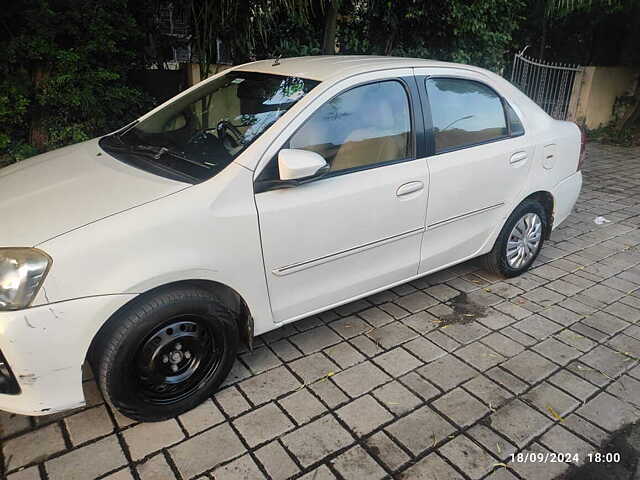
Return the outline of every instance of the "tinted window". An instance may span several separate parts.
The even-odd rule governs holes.
[[[432,114],[436,153],[492,140],[506,136],[508,132],[501,99],[489,88],[477,82],[459,79],[442,78],[426,79],[427,90]]]
[[[353,88],[331,99],[316,111],[290,139],[289,148],[315,151],[324,157],[333,171],[337,171],[408,158],[410,154],[410,132],[411,128],[409,103],[405,88],[397,81],[387,81]]]
[[[509,121],[510,127],[510,132],[512,136],[516,136],[524,134],[524,128],[519,118],[515,112],[509,104],[505,102],[506,107],[507,117]]]

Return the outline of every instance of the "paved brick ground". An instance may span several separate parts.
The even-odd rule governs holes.
[[[531,273],[506,281],[489,276],[470,262],[262,336],[255,352],[242,354],[226,388],[201,407],[169,422],[136,425],[105,406],[89,374],[85,381],[90,407],[69,414],[37,418],[0,415],[3,454],[9,480],[106,478],[116,480],[301,478],[307,480],[344,479],[548,479],[564,473],[570,467],[563,463],[528,463],[511,461],[512,452],[568,452],[582,455],[595,451],[615,432],[640,416],[640,151],[592,145],[582,194],[574,214],[553,235]],[[629,461],[617,467],[616,478],[640,478]],[[612,222],[596,226],[594,217],[604,216]]]

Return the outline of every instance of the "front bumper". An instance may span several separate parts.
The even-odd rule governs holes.
[[[0,350],[12,372],[19,387],[19,393],[10,394],[0,393],[0,410],[27,415],[43,415],[84,405],[81,368],[92,340],[104,322],[123,305],[136,295],[110,295],[85,298],[35,307],[17,311],[0,312]]]

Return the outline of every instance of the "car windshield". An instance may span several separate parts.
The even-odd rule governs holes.
[[[270,126],[319,82],[296,77],[241,71],[231,71],[176,100],[133,126],[101,139],[100,144],[108,153],[125,162],[163,176],[193,183],[198,183],[214,176],[229,164]]]

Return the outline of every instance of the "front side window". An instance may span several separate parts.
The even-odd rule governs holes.
[[[100,144],[106,151],[121,160],[139,167],[165,176],[195,183],[211,178],[229,164],[270,126],[320,82],[301,78],[252,72],[232,71],[183,96],[127,130],[103,138]]]
[[[426,80],[427,92],[431,109],[435,142],[435,152],[439,153],[502,138],[508,136],[508,130],[501,98],[490,88],[478,82],[463,79],[445,78],[431,78]]]
[[[311,116],[290,139],[288,148],[310,150],[322,155],[330,166],[330,171],[334,172],[363,167],[407,158],[411,156],[410,147],[411,122],[408,95],[399,81],[385,81],[355,87],[331,99],[315,112]]]

